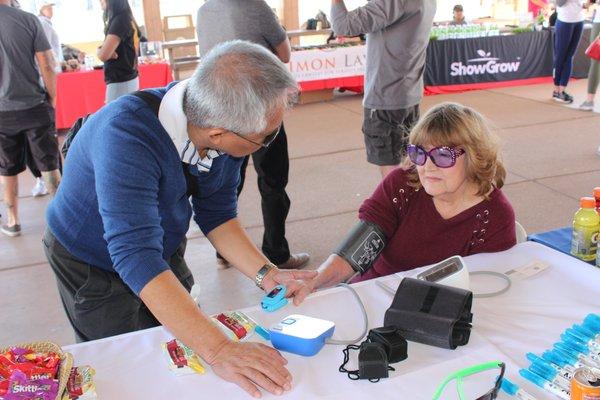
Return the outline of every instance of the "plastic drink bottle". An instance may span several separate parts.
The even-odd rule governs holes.
[[[580,201],[580,208],[575,214],[573,222],[573,229],[571,245],[571,254],[576,257],[584,261],[592,261],[596,260],[597,247],[598,243],[598,237],[600,229],[600,217],[596,210],[596,203],[594,198],[590,197],[583,197]]]
[[[593,190],[593,194],[595,199],[596,205],[596,210],[600,215],[600,187],[595,187]]]

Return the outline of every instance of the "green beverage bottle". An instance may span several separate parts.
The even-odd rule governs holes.
[[[580,201],[580,208],[575,214],[573,222],[573,230],[571,246],[571,254],[576,257],[586,262],[595,260],[598,246],[598,239],[600,228],[600,217],[596,211],[595,206],[596,206],[594,197],[583,197]]]

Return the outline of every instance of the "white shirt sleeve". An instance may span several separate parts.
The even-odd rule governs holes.
[[[57,64],[56,71],[61,72],[60,62],[64,61],[64,58],[61,45],[58,36],[51,23],[43,16],[38,16],[39,19],[43,28],[45,34],[52,48],[53,53]]]

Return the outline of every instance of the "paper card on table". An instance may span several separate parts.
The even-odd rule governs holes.
[[[512,269],[506,272],[507,276],[514,280],[522,280],[536,275],[542,272],[551,266],[549,264],[539,260],[534,260],[518,268]]]

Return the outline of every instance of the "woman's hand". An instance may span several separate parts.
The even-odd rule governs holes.
[[[309,282],[312,282],[317,275],[317,271],[289,270],[272,269],[265,277],[263,283],[263,287],[268,294],[275,286],[280,284],[286,286],[286,298],[293,298],[294,305],[299,305],[304,298],[313,291],[313,287],[308,285]],[[303,294],[302,298],[298,300],[297,296],[300,292]]]

